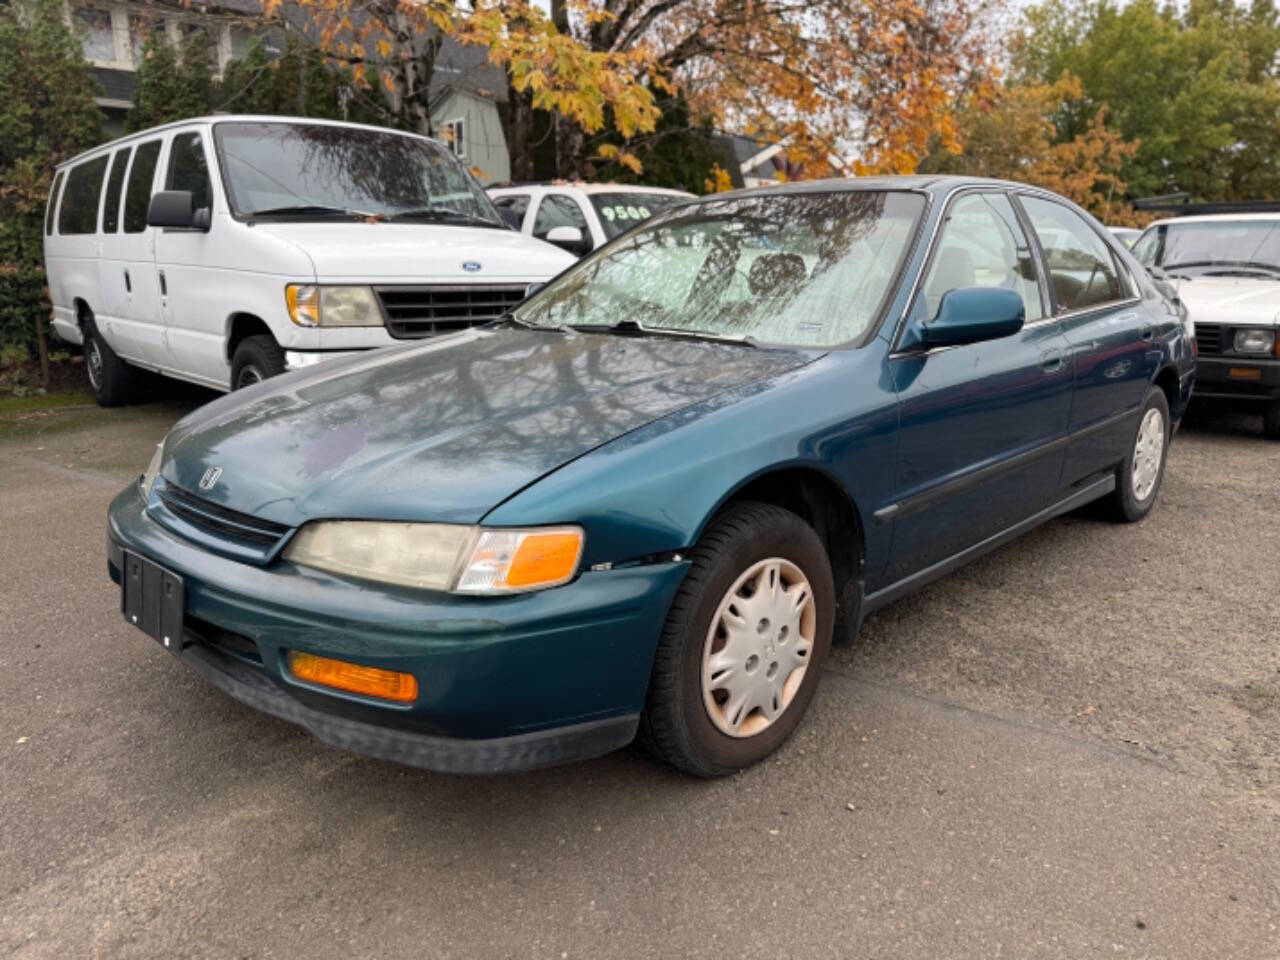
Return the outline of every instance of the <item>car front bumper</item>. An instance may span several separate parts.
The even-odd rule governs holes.
[[[477,773],[525,769],[601,755],[632,740],[644,699],[659,631],[688,563],[660,563],[586,572],[564,587],[505,597],[460,597],[360,582],[278,560],[263,567],[217,556],[167,530],[148,515],[136,482],[112,501],[108,522],[108,571],[119,584],[126,550],[181,576],[185,600],[184,633],[178,657],[225,692],[252,707],[305,727],[321,740],[358,753],[441,771]],[[312,685],[294,678],[286,663],[291,649],[412,674],[418,681],[418,699],[407,707]]]
[[[1195,397],[1265,400],[1280,400],[1280,359],[1272,359],[1237,357],[1201,357],[1197,359],[1194,393]]]

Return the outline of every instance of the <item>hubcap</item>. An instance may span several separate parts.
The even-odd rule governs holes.
[[[1131,473],[1133,494],[1137,500],[1144,501],[1150,497],[1154,490],[1159,474],[1165,442],[1165,433],[1163,416],[1159,409],[1153,408],[1146,412],[1141,422],[1136,439]]]
[[[103,364],[99,345],[95,337],[91,337],[88,341],[86,355],[86,367],[92,388],[96,391],[101,387],[102,368]]]
[[[723,597],[712,620],[704,646],[701,680],[704,706],[717,729],[732,737],[749,737],[761,733],[781,717],[799,689],[807,669],[816,629],[816,607],[810,583],[797,565],[780,558],[768,558],[753,565],[738,578]]]
[[[243,388],[259,382],[265,379],[260,370],[255,365],[247,365],[241,370],[237,379],[236,388]]]

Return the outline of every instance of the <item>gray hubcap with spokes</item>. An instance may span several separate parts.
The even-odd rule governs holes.
[[[103,361],[100,348],[96,337],[90,337],[87,342],[86,349],[86,367],[91,386],[95,391],[101,389]]]
[[[709,717],[719,731],[733,737],[751,737],[763,732],[781,717],[799,690],[808,666],[816,632],[817,612],[812,587],[800,568],[785,559],[775,557],[759,561],[746,570],[725,593],[712,620],[704,646],[701,675],[703,701]]]
[[[1163,415],[1159,409],[1153,407],[1146,412],[1141,422],[1135,444],[1131,474],[1133,495],[1139,501],[1145,501],[1152,495],[1159,475],[1165,443],[1165,428]]]

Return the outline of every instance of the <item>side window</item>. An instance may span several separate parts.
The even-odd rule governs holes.
[[[582,230],[584,238],[589,240],[590,235],[586,219],[577,203],[570,197],[552,194],[544,197],[538,209],[533,229],[533,236],[544,240],[552,229],[562,226],[573,226]]]
[[[1082,309],[1122,299],[1127,295],[1118,273],[1115,260],[1106,244],[1079,215],[1058,203],[1030,196],[1021,196],[1020,200],[1039,239],[1045,258],[1050,282],[1058,312]]]
[[[51,235],[53,231],[54,217],[63,180],[63,174],[60,170],[55,177],[50,193],[46,212],[45,223],[45,231],[46,235]]]
[[[459,118],[445,122],[440,127],[440,134],[442,142],[459,158],[464,158],[466,154],[465,125],[463,119]]]
[[[113,157],[110,171],[108,177],[102,217],[102,229],[104,233],[114,233],[118,231],[120,201],[125,171],[127,166],[131,148],[126,148],[116,152]]]
[[[151,140],[137,147],[133,163],[128,175],[124,211],[124,233],[138,233],[146,230],[146,217],[152,194],[152,188],[161,144],[159,140]]]
[[[520,230],[530,202],[530,194],[516,194],[492,198],[495,206],[505,221],[518,230]]]
[[[108,159],[106,154],[78,165],[70,170],[58,213],[58,230],[60,234],[91,234],[96,232],[99,202]]]
[[[934,257],[922,289],[929,319],[936,316],[944,295],[952,289],[975,286],[1004,287],[1017,291],[1023,299],[1027,323],[1044,317],[1034,259],[1027,239],[1007,197],[1001,193],[966,194],[954,202],[948,213]]]
[[[183,190],[192,192],[194,210],[211,207],[211,184],[204,150],[199,132],[175,135],[171,147],[165,185],[165,190]]]

